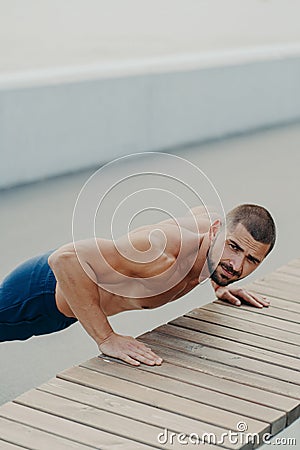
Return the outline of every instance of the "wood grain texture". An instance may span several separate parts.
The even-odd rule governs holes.
[[[116,448],[123,450],[140,450],[155,447],[146,446],[130,440],[125,439],[119,436],[112,434],[59,417],[25,406],[12,402],[3,405],[0,409],[0,416],[28,426],[69,439],[78,443],[87,445],[93,448],[100,448],[107,450],[113,450]]]
[[[153,333],[161,333],[169,335],[196,343],[201,344],[202,348],[207,350],[209,352],[210,348],[220,349],[228,352],[231,354],[235,354],[245,356],[260,361],[270,363],[274,365],[278,365],[286,369],[287,368],[292,369],[296,371],[300,371],[300,359],[291,357],[271,351],[265,348],[257,347],[239,342],[235,342],[225,338],[213,335],[209,335],[202,333],[196,333],[193,331],[185,328],[167,324],[157,328]],[[149,336],[149,332],[142,336]]]
[[[155,446],[158,435],[162,432],[164,427],[160,426],[156,426],[146,423],[146,416],[143,422],[139,421],[138,422],[133,419],[101,409],[86,405],[78,402],[45,392],[38,390],[32,390],[18,397],[15,401],[19,404],[33,408],[51,414],[61,417],[98,429],[102,430],[139,442],[143,444]],[[180,445],[176,445],[172,446],[166,445],[166,448],[170,449],[174,448],[181,449]],[[95,395],[94,390],[91,390],[91,398]],[[219,437],[225,430],[220,429]],[[237,448],[237,445],[231,445],[230,448]],[[217,431],[217,427],[212,427],[213,431]]]
[[[229,429],[234,430],[239,420],[237,414],[227,413],[226,423],[224,423],[223,414],[216,408],[201,406],[196,402],[150,389],[146,389],[153,398],[147,400],[147,404],[144,403],[144,399],[137,395],[133,401],[126,398],[126,393],[122,382],[118,381],[119,389],[110,388],[117,394],[111,394],[104,391],[101,382],[104,378],[87,370],[85,376],[88,380],[89,386],[82,386],[61,380],[57,380],[46,384],[40,387],[43,391],[71,399],[78,402],[116,413],[125,417],[129,417],[137,421],[137,427],[139,422],[143,422],[160,427],[162,422],[166,428],[179,434],[181,432],[188,434],[194,433],[196,429],[202,433],[209,431],[214,433],[220,435],[220,427],[208,426],[207,424],[212,421],[211,414],[215,413],[216,417],[214,422],[218,425],[218,421],[222,419],[223,427],[222,432]],[[265,421],[262,422],[255,419],[247,418],[247,424],[252,432],[263,432],[270,427]],[[92,396],[90,387],[94,390]],[[142,391],[146,391],[143,387]]]
[[[215,314],[219,314],[223,316],[227,316],[249,322],[252,322],[256,325],[260,324],[278,330],[284,330],[288,329],[289,333],[299,334],[295,339],[298,339],[298,343],[300,340],[300,322],[295,322],[288,319],[274,317],[270,315],[264,314],[259,313],[264,310],[258,310],[257,308],[247,309],[232,305],[231,306],[224,303],[216,303],[212,304],[205,305],[201,307],[201,311],[210,311]],[[297,319],[297,314],[293,313],[295,319]]]
[[[197,371],[211,374],[219,377],[228,379],[259,388],[272,392],[279,393],[300,400],[300,387],[291,383],[269,377],[263,374],[250,372],[246,370],[231,366],[215,361],[209,361],[204,358],[199,358],[178,350],[160,345],[155,344],[151,344],[151,348],[160,356],[165,360],[173,364],[189,368]]]
[[[176,366],[165,361],[160,367],[153,367],[142,365],[138,368],[132,368],[124,364],[102,358],[94,358],[81,365],[95,371],[143,385],[150,386],[163,391],[173,393],[178,396],[188,398],[190,394],[193,400],[195,394],[197,399],[202,397],[202,391],[198,388],[204,388],[208,390],[226,395],[225,402],[227,401],[227,406],[223,409],[228,409],[228,398],[235,399],[243,399],[260,406],[265,406],[280,411],[284,411],[288,418],[288,423],[290,423],[298,417],[300,412],[298,401],[281,395],[265,391],[249,386],[213,376],[209,374],[192,370],[185,367]],[[58,375],[64,378],[76,382],[80,382],[77,377],[74,378],[73,369],[69,369]],[[214,404],[214,397],[211,391],[207,397],[212,399],[208,404]],[[196,391],[190,390],[191,386],[197,387]]]
[[[202,432],[207,431],[214,432],[214,429],[219,432],[220,428],[224,428],[234,430],[238,419],[238,415],[230,412],[225,415],[223,411],[216,407],[205,405],[203,401],[200,408],[199,403],[194,400],[162,391],[157,390],[151,387],[145,389],[145,385],[137,385],[126,380],[114,379],[103,374],[98,373],[81,368],[81,371],[76,374],[72,373],[72,380],[96,389],[102,389],[107,392],[133,400],[138,403],[143,403],[165,411],[170,411],[185,417],[194,418],[198,421],[198,429]],[[253,428],[260,427],[263,429],[267,426],[266,422],[262,424],[250,419],[249,422]],[[145,419],[150,420],[151,416],[143,415],[140,420],[144,417]],[[135,403],[136,408],[140,407]],[[150,411],[148,407],[149,415]]]
[[[294,345],[297,357],[299,354],[299,335],[286,330],[279,329],[270,327],[266,324],[258,324],[236,317],[232,317],[229,315],[225,316],[219,313],[201,308],[199,308],[186,314],[184,317],[189,317],[216,324],[235,329],[255,335],[264,336],[277,341]]]
[[[217,304],[228,308],[232,308],[258,315],[264,317],[264,316],[276,318],[284,321],[287,326],[287,322],[291,322],[297,324],[299,327],[300,319],[300,304],[293,303],[281,300],[276,299],[272,298],[270,306],[259,309],[243,303],[238,307],[234,305],[228,303],[221,300],[218,300],[212,303]],[[259,318],[256,315],[255,319]],[[269,324],[269,320],[267,323]]]
[[[279,282],[275,282],[271,284],[262,282],[258,280],[251,283],[258,289],[260,289],[260,292],[264,295],[268,295],[273,296],[287,300],[291,302],[300,303],[300,294],[298,289],[292,288],[287,289],[288,285],[285,283]]]
[[[284,412],[257,404],[238,398],[232,397],[200,387],[192,386],[183,382],[172,380],[167,380],[161,376],[150,374],[142,374],[142,386],[146,386],[150,395],[156,390],[152,400],[156,398],[161,398],[164,404],[162,409],[167,409],[182,415],[190,416],[196,406],[194,403],[196,402],[201,413],[197,411],[197,420],[200,420],[232,429],[236,424],[238,420],[238,416],[243,418],[251,424],[256,425],[249,418],[268,423],[272,429],[281,429],[285,426],[287,418]],[[128,397],[133,398],[137,401],[146,401],[135,394],[134,396],[123,388],[124,384],[124,377],[123,382],[119,380],[104,390]],[[67,374],[68,381],[72,381],[100,389],[104,389],[102,384],[95,385],[91,375],[87,374],[91,379],[87,379],[82,377],[83,372],[74,374],[74,370],[71,375]],[[170,396],[164,393],[172,394],[179,399],[179,403],[174,405]],[[136,384],[136,376],[132,370],[131,382]],[[214,414],[214,418],[211,423],[210,411]],[[226,421],[224,421],[224,411],[227,411],[226,417]],[[97,380],[103,380],[103,377],[94,377]],[[204,405],[210,406],[208,409]]]
[[[299,279],[300,277],[299,268],[297,267],[286,265],[287,266],[283,266],[275,271],[274,273],[281,273],[286,274],[290,276],[293,276]]]
[[[272,370],[272,365],[269,364],[250,357],[214,348],[206,347],[202,345],[182,338],[155,332],[143,336],[141,340],[151,346],[153,344],[162,345],[174,349],[180,350],[180,351],[197,358],[204,359],[207,361],[215,361],[231,367],[243,369],[247,371],[264,375],[268,377],[273,378],[295,384],[299,386],[299,395],[300,393],[300,382],[299,371],[294,370],[284,367],[277,367],[276,371]]]
[[[263,314],[269,314],[269,311],[275,311],[279,309],[278,313],[283,310],[284,311],[295,312],[300,315],[300,305],[299,303],[291,302],[285,299],[281,299],[277,297],[268,295],[266,297],[270,302],[270,307],[261,310]],[[253,293],[264,294],[264,290],[262,287],[261,289],[256,285],[252,284],[248,284],[244,287]],[[239,307],[242,308],[251,308],[251,306],[249,306],[244,303]]]
[[[0,440],[0,446],[1,450],[21,450],[25,448],[18,445],[12,444],[8,442],[6,442],[1,439]]]
[[[193,317],[186,316],[180,317],[170,322],[169,325],[175,326],[196,331],[209,336],[222,338],[227,340],[245,344],[267,350],[284,355],[290,356],[298,359],[300,355],[300,349],[295,343],[291,344],[275,340],[270,337],[266,337],[248,332],[243,331],[240,326],[237,329],[228,327],[224,325],[217,323],[212,323],[207,320],[212,319],[210,314],[207,318],[207,313],[203,321],[200,314],[195,321]],[[207,321],[204,321],[206,317]]]
[[[256,444],[244,442],[232,443],[227,433],[237,431],[237,424],[242,421],[247,424],[247,432],[261,436],[265,433],[277,434],[300,416],[300,259],[298,259],[247,285],[246,288],[270,298],[271,307],[258,309],[244,303],[239,307],[217,300],[140,336],[139,340],[146,343],[165,360],[161,366],[130,366],[113,358],[102,355],[65,370],[49,381],[0,407],[0,448],[4,450],[22,449],[43,450],[93,449],[110,450],[170,449],[181,450],[184,446],[177,437],[195,434],[208,440],[210,433],[216,440],[204,446],[209,449],[251,450]],[[173,439],[162,446],[157,437],[167,430],[168,437],[173,433]]]
[[[37,450],[70,450],[68,449],[77,450],[90,450],[91,447],[86,445],[77,443],[71,440],[60,437],[37,429],[2,417],[0,417],[0,433],[1,439],[17,445],[22,446],[28,449]]]

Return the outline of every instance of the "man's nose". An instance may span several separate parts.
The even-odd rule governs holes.
[[[241,271],[243,265],[244,259],[244,255],[240,254],[241,255],[236,255],[230,259],[230,264],[233,270],[237,272]]]

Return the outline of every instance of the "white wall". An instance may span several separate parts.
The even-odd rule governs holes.
[[[190,60],[176,66],[170,64],[152,71],[132,70],[90,76],[86,74],[71,81],[72,77],[41,77],[33,83],[8,82],[0,84],[0,187],[6,187],[99,164],[119,156],[140,151],[161,150],[267,126],[293,121],[300,118],[300,55],[251,59],[239,62],[233,59],[229,65],[192,64]]]

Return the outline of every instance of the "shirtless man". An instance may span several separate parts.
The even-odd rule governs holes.
[[[49,333],[65,328],[78,320],[95,342],[102,353],[118,358],[132,365],[143,363],[150,365],[161,364],[163,360],[146,345],[129,336],[123,336],[114,332],[107,318],[123,311],[157,307],[182,297],[205,279],[210,278],[218,298],[240,306],[242,300],[256,307],[265,307],[270,304],[265,298],[241,289],[226,286],[251,274],[261,263],[274,246],[276,233],[273,219],[265,208],[255,205],[240,205],[226,215],[227,226],[225,231],[218,217],[211,223],[203,207],[192,208],[192,214],[176,221],[171,219],[153,225],[141,227],[114,241],[99,238],[80,241],[64,245],[57,250],[29,260],[19,266],[5,279],[0,287],[0,341],[19,339],[23,340],[34,335]]]

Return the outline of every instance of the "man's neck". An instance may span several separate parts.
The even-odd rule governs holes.
[[[205,280],[210,277],[210,272],[207,263],[207,257],[210,246],[209,232],[202,234],[200,239],[199,254],[199,264],[201,268],[200,270],[199,279],[199,283],[203,282]]]

